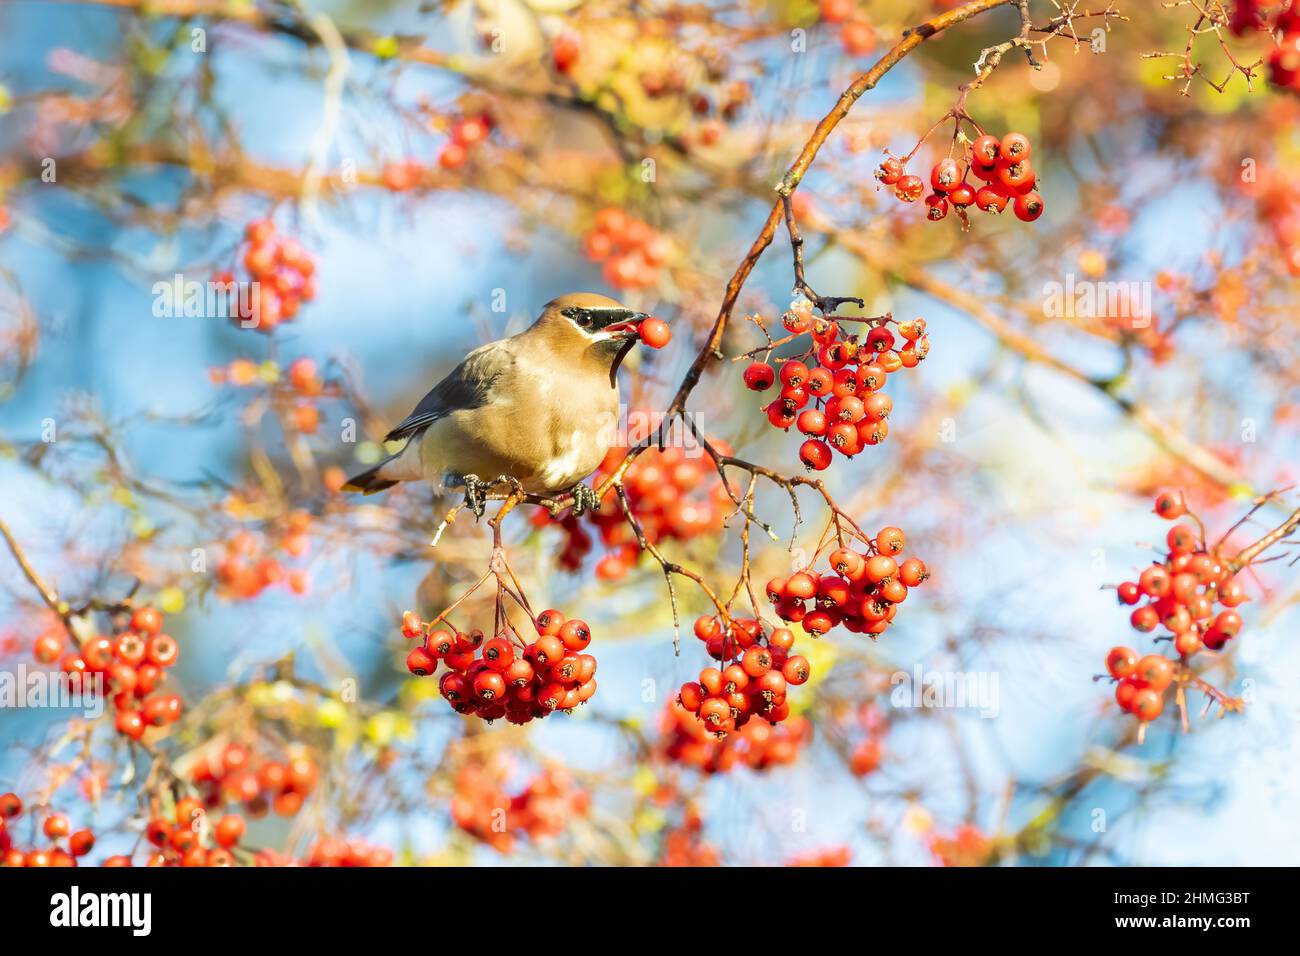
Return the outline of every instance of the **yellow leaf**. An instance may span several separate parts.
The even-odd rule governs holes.
[[[157,600],[157,605],[163,613],[170,615],[181,613],[185,606],[185,595],[181,588],[174,586],[169,586],[160,591]]]

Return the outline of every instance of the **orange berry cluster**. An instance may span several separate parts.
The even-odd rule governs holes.
[[[241,308],[231,320],[240,324],[256,322],[255,329],[268,334],[282,323],[290,321],[296,316],[301,305],[314,299],[316,295],[315,260],[297,240],[278,233],[274,224],[269,219],[251,221],[245,228],[245,241],[241,261],[249,281],[254,283],[254,294],[247,308]],[[233,269],[214,275],[214,281],[228,284],[237,281]]]
[[[1011,132],[1001,139],[985,133],[965,145],[963,158],[944,157],[931,168],[929,184],[932,191],[925,199],[928,220],[935,221],[945,218],[951,208],[968,225],[967,210],[972,205],[985,212],[999,214],[1011,204],[1014,214],[1023,221],[1031,222],[1040,217],[1044,210],[1043,200],[1035,190],[1036,174],[1030,162],[1032,146],[1025,134]],[[917,202],[925,192],[926,184],[919,176],[906,172],[907,159],[890,155],[882,162],[875,175],[880,184],[892,187],[896,198],[905,203]]]
[[[858,14],[854,0],[820,0],[819,5],[820,18],[822,22],[830,24],[840,24],[840,40],[845,53],[851,56],[865,56],[875,48],[875,31],[870,22]]]
[[[206,823],[206,813],[200,801],[189,797],[176,800],[173,816],[156,815],[148,821],[145,831],[146,840],[156,848],[147,861],[149,867],[219,867],[236,865],[232,851],[243,837],[246,827],[244,819],[236,814],[227,814],[221,817],[213,827]],[[129,859],[122,865],[131,865]]]
[[[572,817],[585,815],[590,804],[590,794],[578,786],[569,772],[561,767],[550,767],[533,777],[521,791],[512,795],[504,790],[505,769],[500,761],[489,761],[486,766],[480,762],[465,763],[457,773],[450,808],[451,818],[460,829],[502,853],[510,853],[518,839],[537,840],[560,835]]]
[[[474,715],[489,722],[503,717],[512,724],[524,724],[559,710],[570,711],[596,694],[596,659],[584,652],[593,638],[589,626],[579,619],[566,620],[560,611],[546,609],[534,620],[538,639],[523,646],[520,654],[510,637],[499,635],[487,641],[481,629],[465,633],[432,626],[410,610],[403,614],[402,633],[409,640],[422,640],[407,656],[406,664],[412,675],[432,676],[441,660],[448,668],[439,681],[440,691],[453,710],[464,715]]]
[[[744,766],[756,771],[763,771],[772,767],[792,764],[798,757],[802,747],[812,739],[812,724],[804,717],[793,717],[776,726],[760,720],[745,720],[737,732],[720,738],[709,723],[700,719],[699,713],[690,711],[678,700],[672,700],[664,710],[661,722],[661,750],[666,758],[707,774],[727,773],[737,766]]]
[[[683,542],[722,531],[722,523],[732,503],[710,459],[705,453],[693,458],[683,448],[675,446],[663,449],[651,448],[637,457],[624,474],[624,489],[630,511],[636,517],[648,542],[656,546],[667,540]],[[585,525],[594,524],[607,552],[596,564],[595,573],[602,580],[621,580],[635,566],[642,553],[634,530],[625,518],[616,492],[611,488],[598,508],[579,518],[570,513],[553,519],[542,509],[536,509],[534,525],[560,524],[568,538],[558,557],[560,567],[576,572],[594,545]],[[611,448],[591,482],[598,487],[622,463],[627,451],[625,447]],[[713,443],[720,454],[731,454],[730,447],[723,443]]]
[[[486,114],[459,118],[452,122],[448,131],[448,137],[437,157],[438,166],[447,170],[454,170],[463,167],[469,158],[471,150],[488,139],[493,127],[492,118]],[[381,177],[384,186],[392,192],[402,192],[418,186],[426,173],[426,167],[413,157],[386,163],[382,168]]]
[[[70,674],[102,674],[112,695],[117,732],[138,741],[148,727],[159,727],[175,723],[181,716],[183,706],[179,695],[155,693],[165,679],[165,671],[175,663],[179,655],[178,643],[162,631],[163,615],[151,606],[135,609],[127,629],[111,637],[97,636],[82,642],[78,649],[66,650],[65,637],[52,631],[36,638],[33,651],[35,659],[42,663],[58,663],[64,672]]]
[[[224,597],[234,600],[248,600],[258,596],[267,588],[281,584],[297,595],[305,595],[311,588],[311,575],[305,568],[285,568],[282,558],[303,558],[310,552],[309,531],[313,518],[307,511],[295,510],[286,515],[284,531],[276,536],[258,535],[246,530],[241,530],[232,535],[215,569],[216,579]]]
[[[1135,581],[1120,583],[1116,592],[1121,605],[1135,606],[1129,619],[1134,629],[1147,634],[1161,627],[1170,634],[1179,663],[1159,654],[1140,655],[1129,647],[1114,647],[1107,656],[1107,672],[1118,681],[1115,694],[1120,707],[1145,722],[1155,719],[1163,710],[1163,694],[1175,681],[1179,666],[1186,667],[1188,660],[1204,649],[1218,651],[1240,633],[1243,621],[1236,608],[1249,599],[1230,561],[1206,546],[1199,533],[1188,523],[1176,523],[1166,535],[1167,552],[1164,559],[1145,568]],[[1189,514],[1182,493],[1165,491],[1156,497],[1154,512],[1170,522]]]
[[[1270,177],[1263,187],[1258,202],[1259,215],[1271,232],[1280,249],[1284,266],[1291,275],[1300,277],[1300,192],[1294,179],[1276,176]]]
[[[721,855],[715,847],[703,840],[703,820],[699,810],[692,804],[688,804],[682,824],[670,830],[665,834],[660,863],[663,867],[717,867],[721,865]]]
[[[885,440],[889,433],[888,419],[894,403],[882,390],[889,374],[919,364],[930,351],[924,318],[896,324],[896,332],[888,327],[889,319],[871,327],[861,342],[857,334],[844,334],[840,320],[813,316],[811,304],[800,301],[785,314],[782,324],[794,336],[811,333],[812,345],[805,355],[779,360],[779,371],[766,361],[752,363],[744,372],[744,381],[749,390],[764,392],[780,381],[780,395],[764,409],[771,426],[784,430],[794,426],[807,437],[798,453],[807,470],[824,470],[830,466],[834,451],[848,457]]]
[[[928,848],[939,865],[947,867],[971,867],[982,866],[989,862],[995,851],[995,842],[976,826],[971,824],[961,824],[954,829],[951,835],[944,835],[937,832],[931,833],[928,838]]]
[[[929,577],[928,569],[919,558],[908,558],[900,562],[896,560],[907,544],[902,530],[891,526],[881,530],[862,553],[846,546],[838,548],[828,555],[829,573],[817,576],[807,571],[798,571],[788,577],[773,578],[766,586],[766,593],[781,620],[801,623],[805,631],[817,638],[840,625],[852,633],[867,634],[874,638],[886,631],[909,592]]]
[[[318,783],[319,771],[314,761],[301,753],[284,760],[261,759],[242,744],[230,743],[218,752],[206,754],[196,761],[191,772],[191,780],[200,790],[205,806],[212,808],[227,804],[243,804],[253,817],[262,817],[272,808],[278,815],[287,817],[297,814]]]
[[[597,212],[593,227],[583,239],[583,252],[593,261],[603,263],[603,275],[606,282],[619,289],[642,289],[654,284],[673,250],[669,238],[641,220],[615,207],[606,207]]]
[[[832,868],[849,866],[852,860],[852,849],[847,846],[838,846],[813,851],[793,858],[786,865],[790,867],[811,868]]]
[[[16,793],[0,793],[0,865],[8,867],[69,867],[78,865],[78,860],[91,851],[95,844],[95,833],[89,828],[73,830],[67,816],[61,813],[50,813],[43,819],[41,833],[52,842],[48,847],[24,850],[15,844],[14,832],[17,824],[12,824],[24,811],[23,801]],[[106,861],[104,865],[119,865]]]
[[[719,663],[719,667],[708,666],[701,670],[697,680],[682,684],[677,700],[684,709],[695,716],[709,733],[720,739],[745,726],[753,716],[771,724],[777,724],[789,717],[790,709],[786,696],[788,687],[801,685],[810,678],[810,664],[804,656],[790,654],[795,638],[790,629],[777,628],[767,635],[761,622],[753,619],[732,619],[729,629],[716,617],[702,616],[695,621],[694,634],[706,645],[707,653]]]
[[[228,384],[235,387],[248,387],[263,382],[275,383],[284,382],[282,393],[293,401],[286,423],[292,430],[305,434],[315,434],[320,425],[321,413],[315,401],[324,394],[325,384],[318,371],[316,362],[307,356],[294,360],[285,371],[272,362],[259,364],[243,358],[233,360],[228,366],[210,368],[209,379],[215,385]]]

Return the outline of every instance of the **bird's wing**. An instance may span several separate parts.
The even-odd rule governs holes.
[[[484,346],[473,351],[423,398],[409,415],[389,432],[384,441],[392,441],[411,437],[454,411],[480,407],[488,403],[491,386],[500,376],[509,374],[515,363],[515,357],[501,340]]]

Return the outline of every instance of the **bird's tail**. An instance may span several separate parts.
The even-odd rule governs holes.
[[[343,491],[358,492],[368,495],[383,491],[398,483],[398,481],[385,477],[381,473],[382,469],[393,459],[389,458],[349,479],[343,486]]]

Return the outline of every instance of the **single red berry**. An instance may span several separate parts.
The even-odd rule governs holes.
[[[930,221],[939,221],[946,217],[949,209],[949,203],[948,199],[945,195],[938,193],[934,193],[926,197],[927,217]]]
[[[565,620],[564,616],[560,611],[553,609],[542,611],[536,619],[535,626],[538,634],[542,636],[558,634]]]
[[[178,646],[176,641],[167,634],[158,634],[148,640],[146,651],[146,657],[151,663],[163,668],[169,667],[174,664],[178,656]]]
[[[960,182],[964,173],[963,165],[951,157],[946,157],[937,162],[932,169],[930,180],[931,187],[938,193],[946,193],[957,186]]]
[[[1159,516],[1167,520],[1174,520],[1186,513],[1186,506],[1184,498],[1181,492],[1163,492],[1156,497],[1153,510]]]
[[[1000,158],[1000,141],[995,137],[988,134],[982,134],[971,145],[971,153],[976,162],[987,165],[994,163]]]
[[[808,470],[824,470],[830,465],[832,458],[831,448],[827,443],[819,439],[809,439],[801,445],[799,453],[800,460]]]
[[[569,651],[582,651],[590,644],[592,637],[589,627],[585,622],[572,618],[561,627],[558,636]]]
[[[36,660],[42,663],[53,663],[64,653],[65,644],[61,637],[54,634],[43,634],[36,639],[33,650],[33,654]]]
[[[23,809],[23,802],[17,794],[12,792],[8,792],[0,795],[0,819],[11,819],[21,814]]]
[[[134,631],[144,634],[157,634],[162,628],[162,615],[155,609],[151,607],[143,607],[136,609],[131,618],[131,627]]]
[[[896,185],[904,173],[904,165],[900,159],[891,156],[885,159],[875,173],[877,180],[884,185]]]
[[[746,369],[743,376],[746,387],[753,391],[766,391],[775,383],[776,375],[775,371],[770,364],[763,362],[755,362]]]
[[[1134,609],[1130,617],[1131,625],[1137,630],[1143,632],[1151,632],[1159,623],[1159,613],[1149,605]]]
[[[409,652],[406,658],[406,666],[411,673],[416,676],[428,676],[435,672],[438,662],[422,647],[416,647]]]
[[[1159,693],[1166,689],[1172,682],[1174,674],[1173,666],[1170,660],[1162,655],[1150,654],[1140,659],[1137,664],[1135,675],[1144,685]]]
[[[72,833],[69,839],[69,850],[74,857],[85,856],[95,846],[95,835],[90,829],[83,829]]]
[[[1137,668],[1139,658],[1136,652],[1131,648],[1123,646],[1116,646],[1108,654],[1106,664],[1108,672],[1114,677],[1120,679],[1130,677]]]
[[[1025,194],[1016,196],[1014,203],[1014,213],[1021,221],[1032,222],[1039,218],[1043,214],[1044,204],[1037,192],[1030,192]]]
[[[924,184],[920,177],[909,174],[898,178],[895,188],[895,196],[902,201],[910,203],[920,199],[924,191]]]
[[[965,208],[975,203],[976,193],[974,189],[969,185],[965,183],[960,183],[949,191],[948,197],[953,206],[959,208]]]
[[[668,324],[657,318],[649,318],[641,321],[638,330],[641,341],[652,348],[660,349],[666,346],[671,340],[671,331]]]
[[[975,205],[981,210],[996,214],[1004,211],[1009,200],[1009,194],[999,186],[984,185],[975,193]]]
[[[808,379],[809,369],[804,363],[794,360],[790,360],[782,364],[780,372],[780,379],[783,385],[789,388],[798,388]]]
[[[1005,135],[1000,144],[999,154],[1002,159],[1010,160],[1014,162],[1028,159],[1032,151],[1030,142],[1024,134],[1017,132],[1012,132]]]
[[[1131,710],[1141,721],[1148,722],[1158,717],[1163,709],[1163,700],[1158,692],[1149,687],[1138,689],[1132,700]]]

